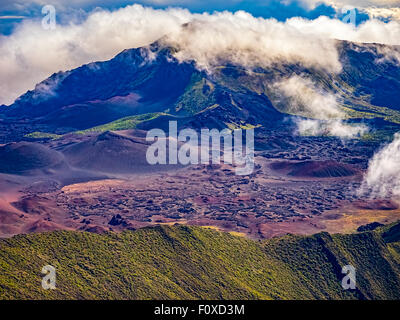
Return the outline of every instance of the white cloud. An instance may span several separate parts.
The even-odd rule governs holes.
[[[316,33],[323,37],[330,39],[335,39],[344,40],[361,43],[378,43],[390,45],[400,45],[400,23],[396,21],[391,21],[386,23],[378,20],[370,20],[365,22],[357,27],[351,24],[345,23],[339,20],[322,16],[314,20],[309,20],[301,18],[293,18],[288,20],[287,24],[295,28],[301,32],[311,36]]]
[[[0,20],[18,19],[22,19],[26,18],[25,16],[11,15],[3,15],[5,16],[0,16]]]
[[[315,20],[293,18],[284,23],[271,19],[256,18],[244,12],[231,13],[227,12],[208,14],[193,14],[183,9],[156,10],[138,5],[134,5],[111,12],[103,10],[96,10],[81,24],[64,26],[58,25],[56,30],[43,30],[40,21],[25,20],[11,36],[0,36],[0,103],[12,103],[14,99],[53,73],[62,70],[67,70],[93,61],[109,59],[124,49],[147,45],[168,34],[164,41],[181,49],[177,55],[179,59],[195,59],[200,67],[208,68],[222,58],[245,65],[259,64],[266,65],[276,61],[299,62],[305,65],[324,69],[329,72],[339,72],[341,67],[334,39],[342,39],[354,41],[399,44],[400,24],[396,22],[386,23],[378,21],[370,21],[357,28],[339,21],[321,17]],[[190,27],[182,27],[182,24],[191,22]]]
[[[399,1],[397,0],[300,0],[300,2],[304,3],[307,7],[313,8],[317,5],[321,3],[323,3],[336,7],[352,6],[357,8],[380,7],[387,7],[399,5]]]
[[[400,133],[396,133],[393,141],[385,146],[378,152],[373,157],[370,161],[368,169],[361,187],[361,193],[366,194],[374,198],[382,198],[393,197],[399,200],[400,194]]]
[[[395,8],[383,8],[369,7],[371,8],[367,8],[364,10],[368,13],[370,17],[375,18],[382,18],[389,19],[400,20],[400,9],[399,7]]]
[[[332,93],[324,91],[309,79],[295,75],[287,79],[282,80],[274,84],[273,87],[278,93],[278,95],[284,97],[283,101],[275,101],[279,104],[283,102],[286,112],[292,114],[312,119],[297,118],[295,122],[297,126],[297,133],[302,135],[319,136],[324,135],[335,136],[343,138],[352,138],[361,136],[369,130],[365,125],[347,124],[343,121],[345,114],[340,108],[338,102],[339,98]]]
[[[190,13],[185,10],[170,10],[166,11],[149,9],[141,6],[131,6],[114,12],[104,11],[97,11],[91,14],[83,24],[66,26],[57,26],[56,30],[43,30],[40,21],[26,20],[10,37],[0,36],[0,85],[0,103],[11,103],[17,97],[26,91],[34,88],[35,84],[49,76],[53,73],[62,70],[68,70],[93,61],[109,59],[126,48],[138,47],[146,45],[157,40],[167,32],[180,28],[181,24],[189,21]]]
[[[337,99],[335,95],[331,93],[325,92],[309,79],[295,75],[287,79],[282,80],[274,84],[274,88],[280,92],[287,100],[284,103],[287,112],[292,114],[324,120],[335,118],[343,118],[344,114],[338,106]]]
[[[183,28],[172,31],[165,39],[166,43],[180,49],[176,56],[179,60],[195,60],[198,66],[207,69],[226,60],[245,66],[269,66],[275,62],[287,62],[294,63],[299,62],[308,67],[322,68],[329,72],[337,72],[341,70],[341,66],[339,62],[335,42],[330,39],[324,39],[316,35],[308,37],[300,32],[294,27],[277,21],[273,19],[268,20],[256,18],[245,12],[241,11],[234,14],[226,12],[212,14],[194,15],[194,19],[191,24]]]
[[[364,125],[359,124],[355,125],[348,124],[339,119],[331,120],[300,119],[296,120],[297,129],[297,133],[301,135],[312,136],[334,136],[346,139],[350,139],[360,137],[369,131],[368,127]]]

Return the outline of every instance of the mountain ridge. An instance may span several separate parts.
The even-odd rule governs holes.
[[[17,99],[14,104],[1,109],[0,116],[4,122],[11,121],[24,123],[22,119],[30,119],[32,127],[39,126],[42,130],[32,130],[24,134],[40,131],[56,134],[85,130],[131,116],[159,112],[186,118],[183,125],[195,127],[199,121],[204,126],[210,125],[219,128],[242,123],[254,126],[260,125],[277,127],[292,113],[288,107],[288,102],[276,88],[274,84],[295,75],[314,83],[326,94],[335,95],[348,118],[357,119],[384,119],[396,124],[400,123],[400,108],[394,95],[400,88],[400,67],[393,57],[385,55],[386,50],[398,50],[389,46],[369,44],[358,44],[338,40],[338,49],[343,69],[339,75],[330,74],[317,69],[306,68],[298,64],[292,65],[283,63],[274,65],[269,68],[255,68],[251,70],[227,62],[209,73],[196,68],[195,61],[178,61],[174,56],[174,48],[164,47],[158,42],[146,47],[124,50],[109,61],[90,63],[69,71],[54,74],[36,86],[35,90],[29,91]],[[219,109],[212,106],[218,105]]]
[[[0,295],[4,299],[225,299],[400,299],[400,248],[397,223],[371,231],[345,235],[333,235],[322,233],[311,236],[296,236],[290,235],[259,242],[200,227],[178,226],[159,226],[120,233],[107,233],[102,235],[83,232],[58,231],[39,234],[21,235],[0,241],[0,285],[2,289]],[[39,270],[49,263],[57,269],[57,290],[41,290]],[[345,275],[341,273],[342,266],[352,264],[357,272],[357,290],[344,290],[341,286],[341,280]]]

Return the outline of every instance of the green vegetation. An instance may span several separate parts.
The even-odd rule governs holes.
[[[331,235],[323,233],[312,236],[287,236],[259,242],[206,228],[182,226],[161,226],[120,233],[95,234],[91,233],[61,231],[39,234],[21,235],[0,241],[0,298],[5,299],[400,299],[400,249],[399,224],[367,232],[348,235]],[[57,289],[45,291],[41,287],[41,268],[49,264],[57,268]],[[357,269],[357,290],[344,290],[341,286],[342,266],[352,264]]]
[[[365,119],[380,118],[389,122],[395,123],[396,124],[400,124],[400,113],[399,111],[384,107],[380,107],[376,106],[366,103],[360,103],[355,106],[344,106],[343,108],[349,118],[356,118]]]
[[[97,132],[114,131],[123,130],[136,129],[137,125],[143,122],[152,120],[157,118],[163,115],[168,115],[160,112],[158,113],[150,113],[132,116],[122,118],[109,123],[84,130],[75,132],[79,134],[84,134],[92,132]]]
[[[24,136],[25,138],[38,139],[49,139],[53,140],[62,137],[62,135],[52,134],[54,133],[38,132],[33,132],[29,134],[27,134]]]
[[[254,125],[244,122],[246,121],[240,120],[239,119],[238,123],[225,123],[226,126],[231,130],[235,130],[239,129],[246,130],[258,128],[262,126],[263,125]]]
[[[398,128],[389,126],[386,126],[385,128],[377,130],[372,131],[364,134],[361,138],[362,140],[381,143],[389,143],[393,141],[393,137],[396,132],[398,132]]]
[[[187,115],[193,115],[215,104],[215,100],[214,93],[215,89],[213,83],[197,74],[193,75],[190,83],[181,97],[180,97],[175,106],[175,112],[180,113]]]

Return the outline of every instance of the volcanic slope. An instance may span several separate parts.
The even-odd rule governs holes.
[[[385,58],[384,52],[398,49],[393,47],[370,44],[356,44],[338,41],[337,47],[343,69],[338,75],[300,65],[289,65],[283,61],[270,68],[257,68],[251,72],[242,66],[234,65],[228,61],[221,61],[221,65],[210,73],[198,70],[194,61],[180,62],[174,56],[177,49],[163,47],[158,41],[147,47],[125,50],[109,61],[91,63],[70,71],[57,73],[37,85],[35,89],[26,93],[20,97],[10,106],[0,108],[0,117],[3,121],[0,127],[0,138],[5,142],[21,139],[24,135],[42,131],[46,134],[63,133],[89,129],[111,123],[117,120],[139,115],[159,114],[163,117],[179,117],[185,127],[232,128],[258,126],[277,129],[287,127],[288,122],[283,122],[288,113],[293,115],[290,105],[276,88],[276,84],[296,76],[312,82],[320,91],[338,98],[339,104],[347,116],[357,122],[361,119],[377,119],[388,121],[383,123],[374,122],[376,126],[400,123],[400,105],[394,95],[400,90],[400,68],[394,61]],[[142,129],[150,129],[159,124],[157,117],[147,122]],[[11,120],[14,126],[14,131],[12,136],[6,128]],[[55,94],[50,96],[44,92],[42,88],[52,88]],[[27,126],[25,118],[32,120]]]
[[[331,235],[324,233],[306,237],[289,235],[259,242],[206,228],[182,226],[161,226],[120,233],[97,234],[78,232],[59,231],[39,234],[21,235],[0,241],[0,298],[5,299],[400,299],[400,242],[399,223],[371,231],[346,235]],[[42,290],[40,271],[48,263],[57,268],[57,290]],[[351,264],[357,269],[357,290],[344,290],[341,285],[344,276],[341,272],[342,267]]]
[[[58,148],[66,157],[69,164],[76,168],[102,172],[109,173],[125,174],[134,173],[147,173],[181,167],[177,165],[152,165],[147,161],[146,152],[152,143],[146,141],[146,133],[138,130],[126,130],[115,132],[107,131],[89,138],[79,143],[68,144],[64,147]],[[168,154],[168,149],[166,146],[166,151]]]
[[[22,142],[12,143],[0,147],[0,173],[13,174],[25,174],[40,170],[46,170],[65,167],[66,166],[63,155],[58,152],[50,149],[38,143]]]
[[[285,172],[290,176],[297,177],[323,178],[338,177],[344,177],[356,175],[358,171],[354,167],[350,165],[328,160],[329,161],[306,161],[298,162],[280,161],[271,163],[271,168],[278,171]]]

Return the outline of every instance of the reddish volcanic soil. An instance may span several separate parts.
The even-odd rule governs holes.
[[[0,146],[0,172],[7,174],[22,174],[27,173],[31,174],[41,170],[47,170],[57,168],[61,168],[66,166],[63,155],[40,144],[27,142],[20,142],[4,145],[6,146]]]
[[[250,176],[236,176],[231,166],[195,166],[169,172],[126,177],[126,179],[106,179],[73,184],[64,186],[54,186],[44,181],[40,182],[31,177],[11,192],[2,189],[0,200],[0,237],[6,237],[20,233],[52,231],[58,229],[79,230],[93,232],[117,231],[140,228],[157,224],[188,224],[211,227],[255,238],[266,238],[288,233],[309,234],[321,231],[336,232],[351,232],[361,225],[376,221],[386,223],[400,219],[400,209],[391,201],[358,199],[354,192],[359,184],[359,176],[304,178],[291,176],[280,171],[275,174],[268,160],[257,158],[256,171]],[[0,177],[5,187],[5,176]]]
[[[11,206],[7,200],[0,198],[0,234],[3,236],[11,235],[19,233],[20,229],[20,223],[23,217],[23,213],[17,210]]]
[[[360,172],[350,165],[344,164],[339,163],[335,161],[308,161],[296,162],[282,161],[272,162],[271,167],[272,169],[278,171],[283,172],[289,176],[298,177],[323,178],[329,178],[344,177],[353,176]]]
[[[368,210],[394,210],[399,209],[399,204],[393,201],[394,200],[378,199],[373,200],[363,199],[365,200],[360,200],[353,203],[356,208]]]
[[[0,238],[22,233],[51,231],[59,229],[78,230],[93,232],[118,231],[160,224],[185,224],[211,227],[259,239],[290,233],[308,234],[321,231],[338,232],[354,231],[360,225],[376,221],[385,223],[400,219],[400,209],[392,201],[359,199],[356,192],[360,184],[361,174],[359,167],[334,161],[321,161],[269,160],[262,157],[256,157],[255,171],[249,176],[238,176],[231,165],[201,165],[182,168],[165,166],[161,172],[145,162],[146,143],[143,132],[135,130],[121,132],[108,132],[83,138],[79,135],[51,141],[45,146],[29,143],[12,144],[0,147],[7,160],[0,166],[0,201]],[[17,159],[13,164],[10,159]]]
[[[60,229],[77,229],[70,222],[67,215],[63,211],[58,209],[56,205],[52,201],[47,198],[36,197],[26,198],[17,192],[2,192],[0,199],[0,237],[8,237],[16,234],[49,231]]]

